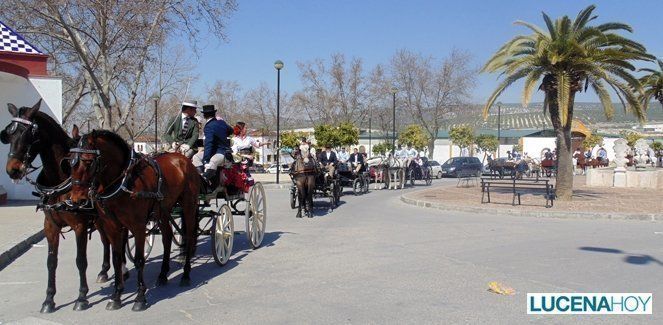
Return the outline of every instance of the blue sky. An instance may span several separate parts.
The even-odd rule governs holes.
[[[193,90],[200,95],[217,80],[235,80],[245,89],[254,87],[263,81],[275,88],[276,74],[272,63],[280,58],[285,64],[282,74],[282,89],[289,92],[297,91],[301,86],[296,62],[321,58],[328,59],[332,53],[344,53],[348,58],[355,57],[363,58],[366,70],[379,63],[387,64],[394,53],[403,48],[440,58],[445,56],[454,48],[465,50],[473,54],[473,62],[478,68],[502,44],[515,35],[528,32],[523,27],[512,25],[515,20],[524,20],[542,26],[541,10],[554,17],[566,14],[572,17],[589,4],[597,4],[598,22],[617,21],[630,24],[636,31],[630,36],[644,44],[652,54],[663,57],[663,27],[660,23],[663,1],[572,1],[568,0],[544,1],[486,1],[471,0],[457,1],[412,1],[376,0],[364,1],[238,0],[239,8],[229,21],[227,42],[216,41],[210,38],[200,44],[202,50],[194,62],[199,79]],[[497,76],[482,74],[478,79],[473,98],[474,102],[483,102],[497,84]],[[504,102],[519,102],[521,86],[516,84],[500,98]],[[594,94],[579,94],[577,101],[596,101]],[[541,100],[540,94],[533,100]]]

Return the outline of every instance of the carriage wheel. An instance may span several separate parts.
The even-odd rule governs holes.
[[[148,221],[146,228],[146,233],[144,251],[144,257],[146,260],[149,256],[153,247],[156,235],[155,234],[157,224],[153,221]],[[135,248],[135,244],[134,235],[129,232],[128,239],[126,243],[125,252],[127,257],[129,261],[134,262]]]
[[[408,177],[409,179],[410,185],[414,186],[415,184],[415,173],[414,169],[410,169],[408,173]]]
[[[363,190],[362,188],[363,184],[359,177],[358,177],[353,180],[352,185],[353,192],[355,196],[362,194]]]
[[[292,209],[298,208],[297,207],[297,200],[298,192],[296,188],[291,188],[290,195],[290,204]]]
[[[363,193],[367,193],[369,192],[370,182],[370,177],[369,175],[366,175],[362,176],[362,177],[364,185],[363,192]]]
[[[232,253],[233,242],[234,238],[234,222],[231,208],[227,204],[223,204],[219,209],[217,215],[214,219],[212,225],[213,230],[210,234],[212,243],[212,254],[216,263],[220,266],[225,265],[229,259]]]
[[[427,170],[426,168],[425,183],[428,186],[432,184],[432,179],[431,174],[432,172],[430,168],[428,168]]]
[[[181,217],[173,218],[173,222],[178,225],[176,226],[180,229],[178,230],[175,226],[171,225],[172,229],[173,236],[172,237],[172,241],[176,246],[181,247],[183,246],[183,235],[182,237],[183,230],[182,217],[180,216]]]
[[[247,202],[246,211],[246,232],[247,238],[250,242],[253,249],[259,248],[264,237],[267,217],[266,199],[264,189],[261,183],[258,182],[250,189]]]

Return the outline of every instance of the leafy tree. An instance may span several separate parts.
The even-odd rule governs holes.
[[[341,146],[350,146],[358,143],[359,131],[351,122],[341,122],[338,126],[334,126],[327,124],[321,124],[314,127],[314,134],[318,145],[323,146],[329,145],[333,148]]]
[[[479,150],[484,153],[484,158],[483,156],[482,163],[486,157],[489,152],[496,152],[499,147],[499,141],[495,135],[485,135],[483,134],[476,137],[475,142]]]
[[[474,130],[471,126],[467,125],[462,125],[451,128],[449,133],[449,137],[453,143],[461,148],[467,148],[473,145],[475,136],[474,135]]]
[[[305,134],[300,132],[285,132],[280,135],[281,147],[291,149],[293,149],[298,146],[301,142],[301,138],[305,136]]]
[[[644,91],[641,96],[642,104],[645,110],[646,110],[650,101],[654,99],[660,102],[663,108],[663,61],[657,60],[658,65],[660,69],[656,70],[647,68],[639,70],[649,73],[640,79]]]
[[[353,123],[349,122],[342,122],[336,129],[338,139],[341,146],[350,146],[358,144],[359,136],[359,130]]]
[[[663,143],[662,143],[658,141],[654,141],[650,146],[651,149],[654,150],[656,157],[661,157],[662,154],[663,156]]]
[[[392,150],[392,146],[391,143],[387,142],[383,142],[373,146],[372,149],[373,154],[380,155],[386,155],[386,153],[391,151]]]
[[[407,126],[403,131],[399,132],[398,139],[398,144],[409,145],[419,150],[423,150],[428,144],[429,140],[429,136],[420,125],[414,124]]]
[[[620,134],[627,142],[628,146],[633,147],[637,141],[638,140],[645,137],[643,135],[637,132],[625,130],[620,132]]]
[[[594,133],[588,137],[587,136],[583,142],[583,147],[586,149],[591,149],[598,145],[598,146],[602,146],[604,141],[603,137],[599,135]]]
[[[598,96],[608,119],[613,116],[614,110],[609,90],[615,91],[626,110],[633,112],[641,121],[645,119],[643,107],[634,90],[640,87],[639,81],[631,74],[635,69],[632,62],[640,60],[653,60],[652,56],[647,54],[644,46],[620,34],[621,31],[632,32],[632,28],[625,24],[612,22],[594,25],[589,25],[598,17],[593,14],[595,6],[591,5],[580,12],[574,20],[565,15],[553,21],[547,14],[543,13],[546,28],[541,28],[533,24],[521,21],[515,22],[530,29],[532,33],[528,35],[520,35],[507,42],[491,57],[483,68],[483,72],[500,73],[504,78],[489,98],[484,107],[484,119],[488,116],[489,110],[504,90],[518,80],[524,79],[524,90],[522,96],[523,106],[527,106],[535,89],[543,90],[544,94],[544,114],[549,114],[557,139],[558,166],[556,193],[559,199],[571,200],[573,189],[573,177],[571,131],[575,96],[578,92],[591,88]]]

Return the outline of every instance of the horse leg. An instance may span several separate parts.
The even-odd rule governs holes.
[[[306,196],[306,202],[307,216],[310,218],[314,217],[313,216],[313,195],[315,188],[315,180],[313,176],[309,176],[308,178]]]
[[[59,237],[61,228],[57,226],[50,221],[49,217],[46,217],[44,223],[44,229],[48,244],[48,255],[47,259],[48,277],[48,281],[46,294],[46,298],[42,305],[40,313],[51,313],[55,311],[54,297],[56,293],[56,273],[58,258]]]
[[[302,209],[304,208],[305,202],[305,195],[303,178],[300,177],[296,183],[297,190],[298,194],[298,211],[296,217],[297,218],[302,218]]]
[[[162,242],[164,249],[162,260],[161,270],[158,277],[157,284],[159,286],[167,284],[168,280],[168,274],[170,270],[170,257],[172,241],[173,234],[171,226],[168,220],[165,218],[163,216],[163,211],[159,211],[162,215],[157,218],[162,236]]]
[[[131,230],[134,236],[135,242],[135,247],[134,264],[137,271],[137,294],[131,311],[142,311],[147,308],[147,304],[145,294],[147,288],[144,282],[144,270],[145,262],[144,251],[146,231],[144,228],[138,227],[138,229],[134,229],[135,231]]]
[[[103,247],[103,258],[101,270],[97,276],[96,283],[104,283],[109,280],[108,273],[109,268],[110,270],[110,245],[108,240],[100,227],[97,227]]]
[[[106,306],[106,310],[116,310],[121,308],[121,297],[124,290],[123,262],[124,250],[123,248],[124,244],[122,231],[118,229],[114,229],[114,231],[108,231],[108,238],[110,242],[112,250],[112,260],[114,272],[114,292],[111,297],[111,299]],[[139,240],[136,238],[137,244]]]
[[[89,303],[87,299],[87,294],[89,290],[86,277],[86,272],[88,264],[87,259],[86,252],[88,240],[87,235],[87,226],[84,224],[79,224],[75,230],[77,249],[76,263],[79,273],[80,280],[79,295],[74,306],[74,311],[81,311],[86,309],[89,307]]]
[[[191,267],[191,260],[195,254],[197,237],[197,206],[198,204],[196,196],[191,196],[186,193],[181,196],[180,204],[181,203],[183,210],[183,224],[186,225],[184,231],[186,240],[184,243],[184,247],[186,251],[184,268],[182,277],[179,286],[189,286],[191,281],[190,277]]]

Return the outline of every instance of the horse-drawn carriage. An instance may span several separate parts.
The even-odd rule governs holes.
[[[505,157],[494,159],[488,155],[488,168],[492,177],[502,179],[507,176],[513,179],[520,179],[524,177],[536,177],[537,181],[541,174],[543,165],[539,163],[534,159],[528,158],[526,157],[518,160],[503,158]]]
[[[405,173],[406,180],[405,181],[410,183],[410,185],[414,186],[416,181],[423,181],[425,185],[432,185],[432,168],[429,166],[427,157],[422,157],[421,160],[421,165],[415,161],[411,161]]]
[[[302,217],[302,209],[309,218],[313,217],[312,211],[314,198],[329,198],[329,209],[333,209],[338,206],[343,189],[339,175],[338,170],[329,175],[327,171],[320,167],[314,157],[304,158],[299,150],[295,150],[291,155],[294,160],[291,168],[290,175],[292,182],[290,189],[290,204],[292,209],[298,209],[296,217],[298,218]]]
[[[358,172],[354,172],[353,166],[348,162],[346,163],[339,163],[337,169],[340,187],[351,187],[355,195],[358,195],[368,193],[369,189],[370,180],[370,176],[365,165]]]

